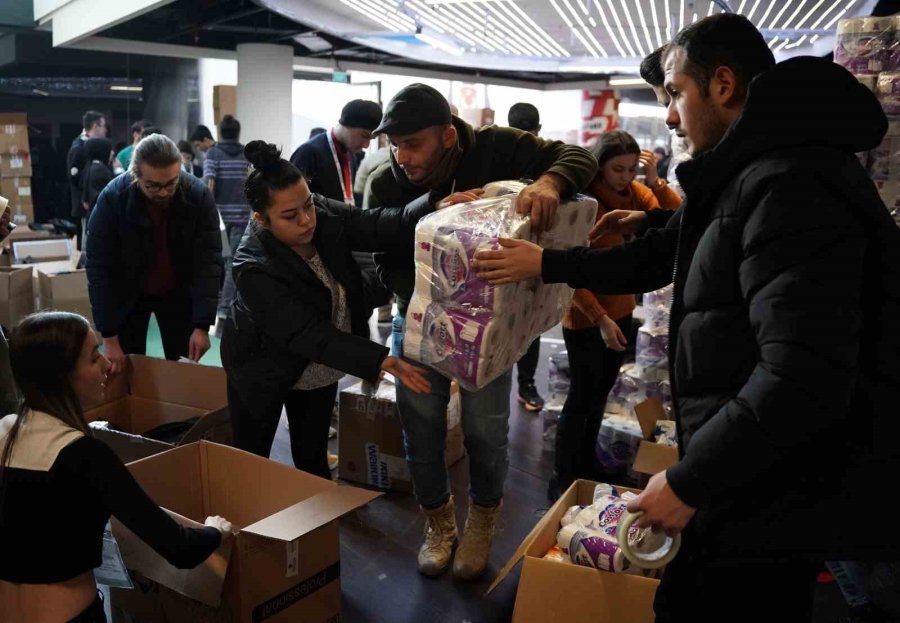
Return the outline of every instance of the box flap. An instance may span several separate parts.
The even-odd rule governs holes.
[[[649,440],[653,439],[657,421],[669,419],[668,418],[662,403],[658,398],[649,398],[633,407],[640,424],[644,438]]]
[[[255,535],[287,542],[293,541],[355,509],[365,505],[384,494],[348,486],[334,486],[328,490],[315,495],[249,526],[242,531]]]
[[[228,539],[205,561],[193,569],[177,569],[118,521],[113,518],[113,531],[126,567],[185,596],[216,608],[221,602],[223,585],[228,568],[234,542],[234,538]],[[174,513],[166,511],[177,523],[190,528],[199,528],[204,526]]]
[[[665,470],[679,462],[679,455],[678,448],[674,448],[649,441],[642,441],[636,456],[633,468],[636,472],[649,475],[654,475]]]
[[[578,621],[597,623],[636,623],[633,618],[613,619],[610,614],[610,595],[599,571],[565,563],[554,562],[528,556],[523,565],[512,618],[512,623],[567,623]]]
[[[176,362],[136,355],[129,355],[130,364],[129,381],[131,394],[139,397],[210,410],[220,408],[228,404],[225,371],[218,367]]]
[[[74,251],[73,239],[62,236],[39,239],[15,239],[11,241],[12,260],[14,264],[31,264],[62,261],[71,258]]]
[[[170,444],[127,433],[91,427],[94,437],[104,442],[113,450],[123,463],[130,463],[173,449]]]
[[[223,439],[232,442],[232,432],[230,416],[230,412],[226,407],[202,416],[198,422],[186,433],[179,443],[179,445],[184,445],[203,440],[209,440],[218,443],[224,443]]]

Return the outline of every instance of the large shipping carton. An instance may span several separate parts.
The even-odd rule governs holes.
[[[112,447],[125,463],[173,448],[172,444],[145,438],[142,434],[167,424],[197,419],[180,440],[180,445],[202,440],[209,440],[221,444],[232,444],[232,432],[228,408],[225,372],[221,368],[188,363],[176,362],[129,354],[125,371],[109,379],[103,399],[98,404],[87,407],[85,415],[88,422],[105,421],[124,432],[94,429],[94,434]]]
[[[34,287],[31,267],[0,267],[0,324],[9,329],[13,328],[24,317],[35,311]]]
[[[213,87],[213,97],[214,119],[216,126],[220,124],[223,118],[227,115],[236,115],[236,86],[230,85],[217,85]]]
[[[396,388],[392,383],[382,382],[374,392],[367,384],[359,383],[341,392],[339,406],[339,478],[382,489],[409,493],[413,491],[412,480],[405,457],[402,427],[396,405]],[[449,467],[466,456],[461,421],[459,388],[454,384],[448,409],[448,429],[445,447],[445,462]]]
[[[653,437],[657,421],[669,419],[661,402],[655,398],[650,398],[635,406],[635,412],[640,423],[644,438],[639,447],[634,461],[634,471],[643,475],[645,480],[657,473],[664,471],[679,462],[679,453],[678,449],[655,443]]]
[[[33,173],[30,154],[26,152],[14,154],[0,154],[0,177],[31,177]]]
[[[525,539],[492,584],[489,593],[502,582],[519,562],[523,562],[512,619],[512,623],[652,623],[655,619],[652,606],[659,580],[626,574],[614,574],[586,567],[546,560],[542,557],[556,544],[562,517],[571,506],[592,504],[596,483],[579,479],[559,498]]]
[[[29,237],[11,239],[11,252],[13,266],[32,266],[35,272],[36,290],[38,294],[37,309],[67,311],[80,314],[93,323],[86,270],[78,268],[81,255],[75,248],[75,240],[63,236]]]
[[[27,123],[27,117],[25,113],[0,113],[0,154],[17,154],[29,151],[29,147]]]
[[[138,580],[134,590],[112,589],[111,597],[114,620],[123,621],[122,612],[143,623],[286,623],[290,622],[319,623],[340,621],[341,598],[338,518],[382,494],[340,485],[249,453],[205,441],[183,446],[131,464],[127,467],[150,496],[182,524],[198,528],[207,516],[218,515],[230,520],[239,533],[204,564],[193,570],[176,570],[115,520],[112,526],[126,565]]]

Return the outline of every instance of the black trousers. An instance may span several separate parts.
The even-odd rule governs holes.
[[[656,595],[654,606],[657,623],[759,623],[763,621],[781,621],[793,623],[811,623],[813,614],[815,578],[821,565],[802,562],[719,561],[696,554],[696,541],[689,528],[683,534],[682,549],[665,571]]]
[[[595,447],[608,395],[614,384],[626,353],[610,350],[604,343],[599,328],[573,330],[563,328],[563,334],[569,357],[570,381],[569,392],[558,422],[555,450],[555,477],[560,490],[564,491],[577,478],[595,479],[600,478],[596,457]],[[626,336],[631,326],[631,315],[616,322]]]
[[[67,623],[107,623],[107,619],[105,615],[104,606],[99,591],[97,597],[95,600],[90,606],[74,618]]]
[[[535,381],[535,375],[538,363],[540,352],[540,336],[538,336],[531,344],[525,355],[518,361],[517,365],[518,387],[525,385],[534,385]]]
[[[267,395],[263,392],[251,400],[245,400],[229,378],[228,383],[228,396],[235,446],[243,450],[268,458],[270,454],[283,406],[287,413],[293,462],[298,469],[326,479],[332,478],[327,462],[328,436],[331,419],[338,388],[336,383],[323,388],[312,390],[291,390],[286,395],[276,396]]]
[[[190,336],[194,329],[192,321],[192,303],[189,293],[183,289],[161,297],[155,298],[146,297],[139,300],[120,328],[118,336],[124,354],[145,354],[150,315],[155,314],[159,327],[166,359],[173,360],[188,356]]]

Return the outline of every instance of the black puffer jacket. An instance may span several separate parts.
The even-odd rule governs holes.
[[[314,194],[317,213],[317,223],[314,239],[320,257],[335,279],[345,287],[350,314],[352,333],[345,333],[332,326],[332,294],[301,257],[252,221],[234,257],[233,274],[237,291],[232,313],[233,323],[227,323],[222,341],[222,360],[231,381],[250,400],[261,391],[283,393],[295,385],[310,362],[316,362],[367,380],[375,380],[388,349],[369,340],[368,318],[373,307],[358,266],[353,259],[352,250],[373,252],[411,243],[417,220],[434,209],[425,197],[405,207],[362,210]]]
[[[140,190],[128,172],[111,181],[101,193],[92,212],[88,225],[89,234],[86,244],[88,286],[93,315],[97,328],[105,338],[115,335],[141,295],[153,261],[153,226]],[[200,180],[188,175],[181,175],[172,206],[167,231],[167,240],[173,266],[180,285],[189,290],[192,303],[192,325],[197,328],[207,328],[215,322],[219,285],[223,269],[218,214],[214,200],[207,186]]]
[[[666,473],[671,487],[684,502],[699,509],[692,526],[704,555],[726,558],[892,559],[900,553],[892,495],[900,469],[900,419],[896,414],[900,388],[900,233],[853,153],[878,146],[887,128],[886,119],[874,96],[841,67],[820,59],[797,57],[754,79],[743,115],[714,150],[679,167],[677,173],[688,199],[665,230],[650,231],[642,240],[608,251],[544,251],[543,278],[610,293],[656,289],[676,277],[669,346],[682,461]]]

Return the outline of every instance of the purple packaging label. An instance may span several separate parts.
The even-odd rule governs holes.
[[[435,362],[442,371],[463,381],[475,384],[478,377],[484,333],[489,320],[486,316],[475,314],[467,314],[452,308],[447,309],[432,304],[424,320],[425,336],[440,361]]]
[[[432,289],[432,294],[436,300],[447,300],[460,305],[492,309],[494,302],[494,286],[479,278],[476,272],[470,269],[476,251],[498,247],[497,238],[481,235],[465,229],[454,229],[447,227],[440,227],[431,246],[432,252],[432,269],[438,278]]]
[[[617,543],[606,538],[597,536],[591,536],[588,532],[577,531],[569,543],[569,556],[573,563],[582,566],[590,567],[610,572],[615,572],[615,556],[620,550]]]

